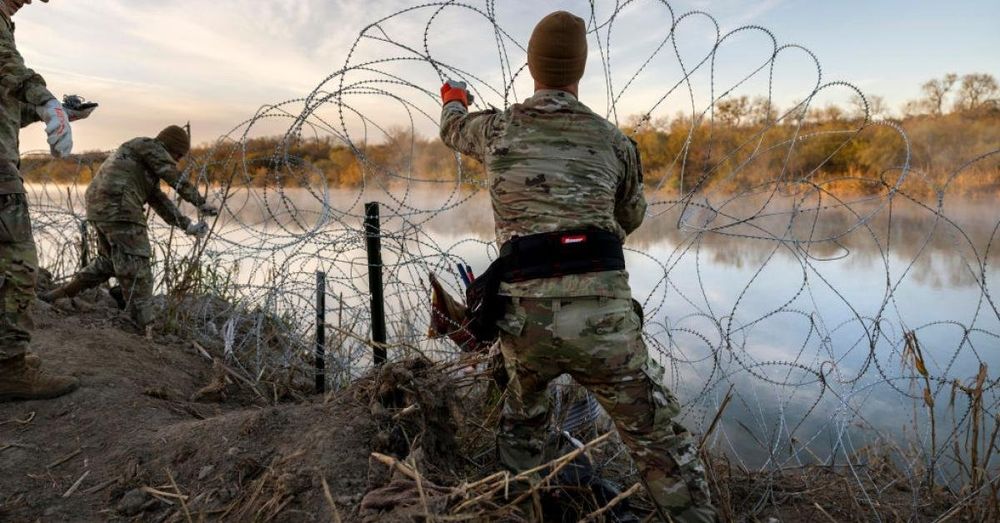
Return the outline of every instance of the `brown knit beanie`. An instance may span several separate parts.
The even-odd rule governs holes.
[[[557,11],[546,16],[537,24],[530,38],[528,48],[528,64],[531,75],[538,82],[548,87],[562,87],[572,85],[581,79],[585,70],[587,55],[587,47],[586,26],[584,20],[566,11]]]
[[[190,151],[190,138],[184,129],[175,125],[171,125],[163,130],[157,135],[156,139],[162,143],[170,154],[177,158],[185,156]]]

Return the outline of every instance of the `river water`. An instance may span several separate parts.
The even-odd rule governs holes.
[[[989,204],[951,201],[941,211],[906,200],[856,199],[848,206],[748,198],[683,207],[663,198],[650,207],[650,217],[627,242],[627,263],[634,295],[645,306],[647,342],[668,370],[667,382],[685,406],[685,422],[705,430],[730,388],[734,393],[712,442],[750,465],[795,463],[817,459],[835,461],[875,440],[931,442],[923,389],[929,388],[937,421],[935,440],[939,448],[962,419],[967,402],[961,393],[950,403],[954,381],[968,386],[983,364],[989,369],[985,402],[990,412],[997,411],[996,373],[1000,366],[1000,320],[989,293],[997,274],[996,248],[991,244],[999,215]],[[432,353],[450,350],[443,342],[426,340],[428,271],[437,273],[457,296],[463,291],[454,263],[465,263],[482,273],[494,253],[491,208],[484,194],[468,194],[444,184],[439,191],[242,190],[233,192],[204,252],[207,260],[236,283],[241,296],[287,311],[311,326],[316,270],[327,272],[327,319],[366,337],[368,307],[367,266],[362,225],[364,201],[380,200],[390,342],[408,344]],[[81,188],[34,187],[31,198],[43,262],[65,276],[73,268]],[[160,260],[168,238],[172,251],[191,252],[191,241],[174,235],[155,217],[150,220]],[[927,369],[927,381],[915,370],[912,357],[905,357],[904,332],[914,331]]]

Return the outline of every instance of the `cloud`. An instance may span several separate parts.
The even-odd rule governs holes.
[[[106,148],[139,134],[148,134],[170,122],[193,120],[196,140],[209,140],[253,113],[261,105],[304,95],[331,70],[335,44],[323,51],[329,28],[338,18],[329,15],[329,2],[199,1],[94,0],[85,4],[67,3],[29,7],[17,17],[19,47],[29,65],[45,75],[54,93],[78,93],[103,104],[91,122],[81,123],[77,138],[78,148]],[[40,132],[26,131],[24,138],[25,149],[40,148],[45,144]]]
[[[501,37],[505,50],[499,50],[483,3],[471,2],[480,12],[459,6],[419,5],[407,0],[213,0],[93,0],[87,3],[66,3],[30,7],[18,15],[20,46],[29,63],[47,77],[55,93],[79,93],[103,104],[91,121],[78,124],[77,149],[109,148],[138,134],[151,134],[164,124],[192,120],[196,142],[209,141],[229,130],[262,105],[305,96],[350,57],[351,64],[394,57],[421,58],[426,45],[435,59],[462,69],[499,91],[480,98],[494,105],[503,106],[501,57],[514,71],[525,62],[524,47],[534,24],[543,13],[531,2],[498,2],[494,14],[507,35]],[[652,16],[638,5],[625,8],[614,29],[612,58],[615,89],[620,89],[665,34],[662,22],[670,17],[661,5]],[[622,98],[619,115],[640,112],[680,76],[669,52],[632,87],[636,96]],[[419,132],[433,134],[435,98],[374,73],[351,73],[348,83],[388,90],[416,103],[430,118],[417,114]],[[393,99],[367,94],[350,97],[349,103],[384,126],[405,124],[408,116]],[[378,65],[381,69],[431,91],[437,90],[438,73],[430,64],[419,60]],[[590,74],[584,87],[594,110],[606,111],[600,53],[594,39]],[[556,0],[544,9],[567,9],[589,19],[591,4],[584,0]],[[712,44],[700,34],[698,24],[689,24],[691,53],[703,57]],[[774,8],[781,0],[762,0],[744,8],[723,7],[751,18]],[[360,30],[386,17],[368,36],[392,35],[401,47],[370,39],[357,40]],[[30,130],[24,136],[25,149],[44,148],[43,133]],[[532,86],[524,73],[508,103],[527,97]],[[601,3],[594,12],[599,24],[612,14],[611,4]],[[674,4],[676,16],[698,6],[698,1]],[[665,106],[673,112],[683,100],[678,96]],[[338,87],[339,78],[324,88]]]
[[[129,138],[153,132],[166,123],[192,120],[196,141],[209,141],[253,114],[262,105],[305,96],[350,58],[352,63],[407,56],[418,60],[380,63],[379,67],[419,86],[416,90],[376,74],[352,73],[350,82],[396,92],[432,117],[417,114],[425,133],[432,129],[436,106],[437,70],[419,58],[427,45],[434,58],[476,76],[479,89],[492,85],[500,94],[483,90],[483,101],[502,107],[503,64],[516,71],[525,61],[523,48],[535,22],[550,10],[567,9],[589,20],[591,0],[495,1],[493,13],[505,32],[500,50],[492,26],[484,17],[456,4],[440,10],[439,5],[402,0],[90,0],[29,5],[17,15],[19,46],[29,65],[45,75],[55,94],[76,93],[99,101],[103,105],[90,121],[78,124],[77,149],[110,148]],[[675,17],[699,8],[714,14],[723,34],[748,22],[772,27],[781,44],[808,34],[802,43],[815,48],[820,58],[840,58],[846,73],[864,77],[891,99],[906,75],[887,73],[893,64],[864,57],[840,56],[846,30],[816,19],[819,7],[779,0],[677,0],[670,3]],[[617,93],[641,67],[669,30],[670,14],[660,1],[627,2],[610,35],[612,85]],[[664,52],[647,65],[619,104],[620,117],[647,109],[683,76],[670,42]],[[747,32],[727,42],[717,58],[715,86],[731,86],[770,49],[761,35]],[[678,47],[687,69],[701,59],[714,44],[714,28],[705,17],[691,17],[678,32]],[[781,56],[774,93],[780,105],[801,97],[796,78],[811,78],[807,62],[787,53]],[[351,97],[351,102],[385,126],[405,124],[409,116],[393,99],[368,94]],[[587,103],[601,114],[608,109],[603,65],[595,36],[588,74],[583,89]],[[856,47],[909,49],[920,42],[905,41],[898,35],[869,32],[851,40]],[[409,49],[358,37],[359,30],[407,8],[407,14],[390,18],[368,32],[378,38],[382,29]],[[661,116],[691,106],[683,85],[659,108]],[[711,92],[706,67],[697,73],[695,102],[703,108]],[[44,137],[39,129],[28,129],[23,137],[26,150],[44,147]],[[605,21],[618,3],[608,0],[595,3],[598,23]],[[524,73],[508,103],[526,97],[532,86]],[[768,90],[751,81],[738,94],[765,94]],[[463,2],[486,12],[485,0],[467,0]],[[929,17],[911,6],[911,18]],[[846,7],[833,10],[846,16],[853,12]],[[947,39],[932,44],[941,48],[951,41]],[[966,55],[941,50],[940,55]]]

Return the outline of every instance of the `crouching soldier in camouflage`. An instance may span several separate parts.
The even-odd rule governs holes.
[[[487,272],[499,270],[499,294],[507,297],[505,314],[498,322],[501,351],[511,380],[497,443],[501,462],[516,472],[540,465],[549,409],[545,386],[564,372],[591,391],[610,415],[636,463],[642,480],[663,519],[681,522],[708,522],[717,520],[696,446],[689,431],[674,421],[680,411],[676,398],[663,386],[663,369],[649,354],[642,337],[641,318],[634,308],[622,251],[622,239],[641,224],[646,208],[637,148],[618,128],[577,101],[578,85],[585,68],[587,46],[584,20],[565,12],[553,12],[535,27],[528,46],[528,66],[535,83],[535,95],[505,111],[468,112],[469,97],[463,82],[448,81],[442,88],[444,106],[440,126],[442,140],[451,148],[482,161],[487,171],[501,257]]]
[[[49,91],[43,78],[25,65],[15,46],[13,16],[24,4],[30,4],[31,0],[0,0],[0,401],[43,399],[58,397],[76,389],[79,383],[75,378],[50,374],[42,370],[40,358],[27,352],[31,337],[30,308],[34,299],[37,270],[37,254],[33,238],[26,191],[20,174],[19,129],[33,123],[43,121],[52,153],[56,157],[69,155],[73,149],[70,121],[88,116],[94,105],[85,113],[74,112],[63,107]]]
[[[187,182],[177,168],[177,164],[190,150],[190,138],[185,130],[177,126],[169,126],[155,138],[137,138],[123,144],[102,164],[87,190],[85,196],[88,221],[97,232],[98,256],[68,283],[39,297],[46,301],[72,297],[85,290],[102,284],[114,275],[122,291],[121,299],[136,324],[142,331],[153,322],[152,302],[153,280],[150,264],[152,252],[147,230],[145,204],[149,204],[168,224],[184,229],[187,234],[202,237],[208,232],[207,224],[202,221],[196,223],[182,214],[160,187],[161,180],[173,187],[182,198],[196,206],[202,215],[216,215],[216,208],[207,204],[194,185]]]

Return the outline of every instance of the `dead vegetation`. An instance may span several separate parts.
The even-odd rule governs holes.
[[[651,515],[650,507],[607,422],[597,422],[578,432],[579,446],[561,440],[553,448],[552,461],[539,469],[516,475],[500,470],[493,455],[493,433],[503,396],[488,357],[474,356],[437,364],[418,356],[389,364],[337,393],[311,397],[280,394],[282,384],[256,379],[230,364],[218,348],[168,333],[151,340],[124,330],[111,304],[98,300],[69,313],[55,309],[39,311],[38,350],[48,364],[81,377],[84,388],[71,396],[48,402],[11,403],[0,406],[0,519],[7,521],[66,520],[167,521],[524,521],[520,508],[529,505],[552,521],[641,521]],[[948,453],[929,460],[922,450],[884,441],[869,446],[846,462],[809,464],[796,468],[748,470],[727,457],[703,448],[717,505],[726,521],[871,521],[992,521],[997,517],[996,424],[989,422],[981,397],[988,380],[986,368],[970,384],[954,383],[951,394],[969,398],[970,410],[955,417],[956,435]],[[928,484],[930,462],[954,475]],[[907,357],[919,358],[916,340]]]

